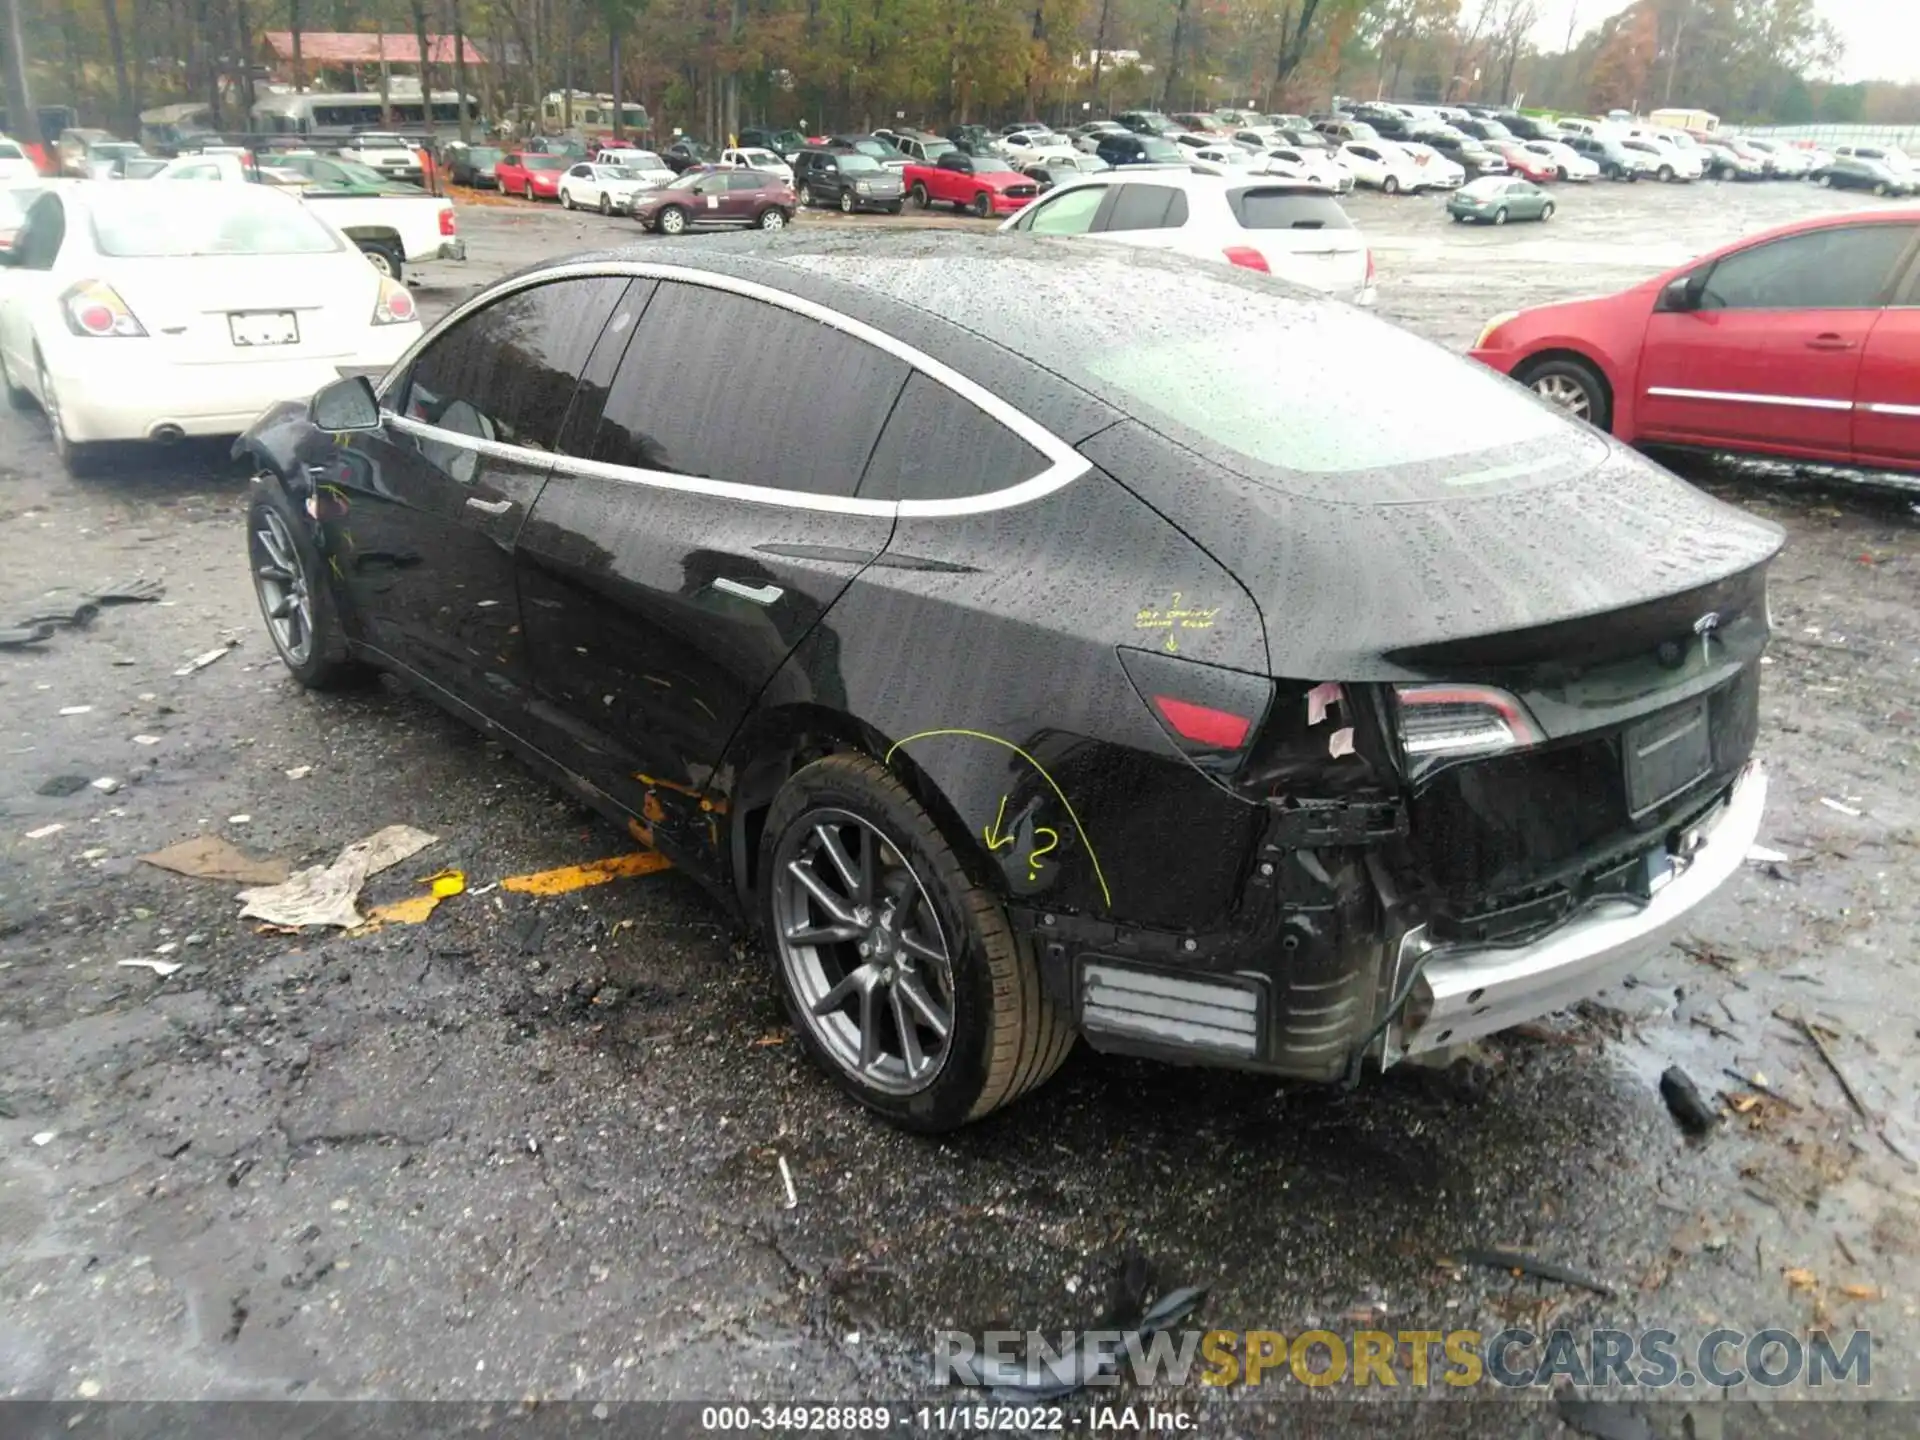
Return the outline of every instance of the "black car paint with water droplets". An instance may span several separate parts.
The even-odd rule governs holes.
[[[1603,984],[1630,946],[1713,890],[1765,790],[1751,764],[1774,527],[1721,504],[1498,379],[1370,317],[1230,268],[1073,241],[903,235],[729,240],[673,252],[615,251],[534,268],[461,307],[382,383],[377,428],[323,433],[301,403],[280,406],[238,443],[259,469],[256,502],[295,519],[329,653],[395,673],[514,746],[750,916],[821,942],[769,940],[802,1038],[846,1088],[904,1124],[936,1129],[972,1118],[1045,1079],[1077,1030],[1100,1047],[1326,1080],[1524,1019]],[[945,1029],[922,1025],[888,925],[918,906],[923,940],[946,948]],[[1417,367],[1426,397],[1386,416],[1345,402],[1381,367]],[[833,878],[846,873],[839,899],[815,912],[788,875]],[[862,864],[888,875],[885,904],[855,906]]]

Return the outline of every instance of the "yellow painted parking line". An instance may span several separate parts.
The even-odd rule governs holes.
[[[606,883],[614,879],[645,876],[671,867],[671,861],[657,852],[649,850],[611,857],[597,861],[505,878],[499,883],[504,890],[543,896],[559,895]]]

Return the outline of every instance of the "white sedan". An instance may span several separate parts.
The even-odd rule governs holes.
[[[1421,190],[1428,184],[1411,158],[1391,141],[1347,141],[1337,152],[1343,163],[1351,170],[1358,185],[1379,190],[1388,195]]]
[[[1027,163],[1060,156],[1071,156],[1077,153],[1071,141],[1052,132],[1020,131],[1000,137],[998,144],[1002,152],[1017,163]]]
[[[276,401],[313,392],[348,368],[386,368],[422,334],[413,299],[402,285],[373,271],[351,242],[294,195],[271,187],[155,181],[135,185],[86,182],[49,189],[34,201],[0,272],[0,378],[16,408],[37,403],[47,417],[55,450],[71,473],[84,473],[96,456],[96,443],[239,433]]]
[[[655,188],[638,172],[619,165],[580,161],[569,168],[559,181],[558,196],[563,209],[598,209],[604,215],[628,212],[636,195]]]
[[[19,144],[0,135],[0,183],[9,185],[34,182],[40,178],[37,168]]]
[[[1589,182],[1598,178],[1601,170],[1596,162],[1560,141],[1524,141],[1524,148],[1547,159],[1556,166],[1560,180],[1572,182]]]
[[[1338,194],[1350,193],[1355,183],[1352,172],[1324,152],[1308,152],[1287,146],[1277,146],[1254,158],[1254,167],[1259,174],[1322,185]]]
[[[1464,167],[1432,147],[1418,142],[1402,141],[1396,143],[1417,165],[1424,180],[1430,188],[1450,190],[1460,188],[1467,180]]]
[[[793,183],[794,176],[790,164],[768,149],[748,147],[723,149],[720,161],[721,167],[747,169],[775,176],[789,184]]]

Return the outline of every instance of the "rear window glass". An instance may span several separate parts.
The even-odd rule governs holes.
[[[1229,192],[1229,202],[1243,228],[1257,230],[1351,230],[1353,226],[1346,212],[1331,196],[1278,188],[1257,188]]]
[[[195,194],[192,205],[183,204],[173,187],[158,181],[150,194],[144,185],[134,194],[113,186],[111,196],[94,199],[90,219],[96,247],[103,256],[130,258],[172,258],[215,255],[312,255],[340,250],[341,242],[327,225],[298,203],[244,186],[218,186]]]

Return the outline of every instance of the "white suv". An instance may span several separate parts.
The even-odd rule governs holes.
[[[1301,286],[1364,305],[1374,303],[1372,255],[1337,199],[1322,185],[1250,175],[1222,176],[1156,168],[1132,175],[1124,168],[1061,185],[1002,224],[1001,230],[1064,236],[1177,252],[1262,271]]]

